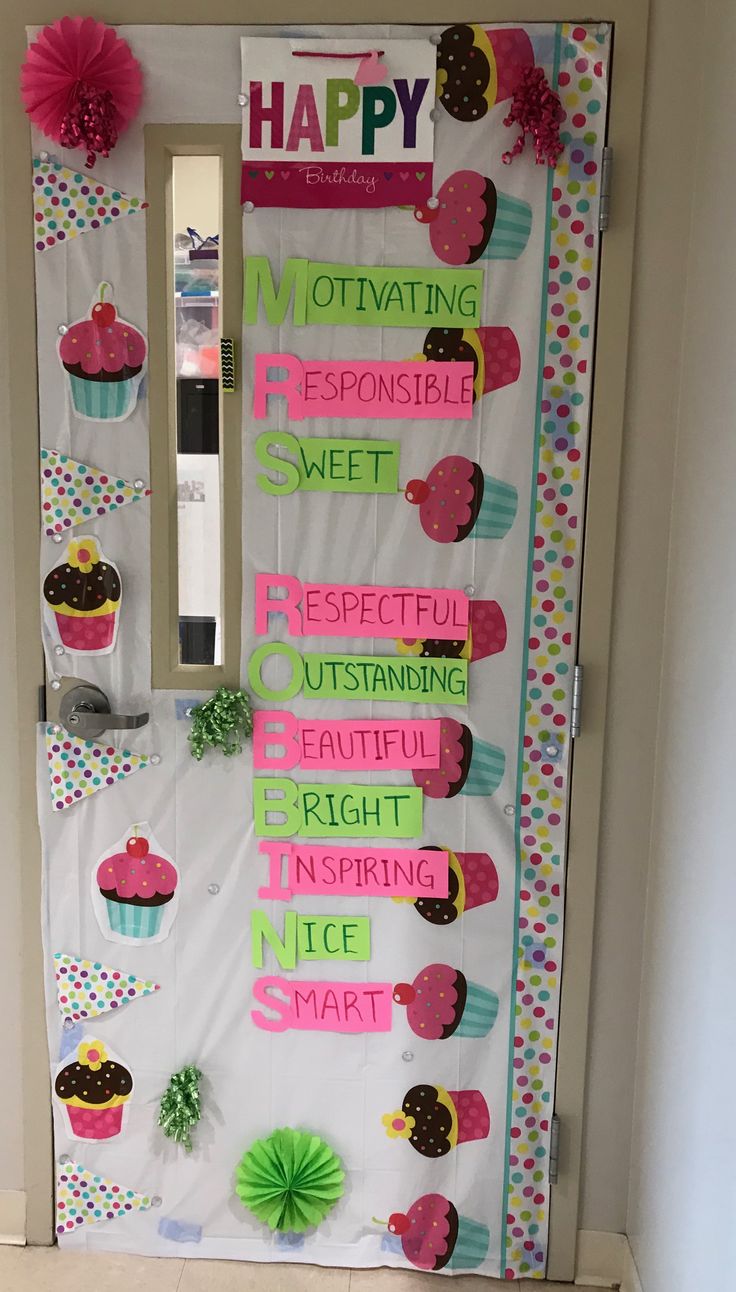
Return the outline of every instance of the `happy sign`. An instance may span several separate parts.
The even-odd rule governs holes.
[[[377,59],[361,37],[346,39],[305,38],[298,40],[250,36],[241,38],[243,107],[241,200],[268,207],[317,208],[375,208],[425,202],[432,192],[434,129],[430,114],[434,104],[436,50],[427,38],[381,41]]]

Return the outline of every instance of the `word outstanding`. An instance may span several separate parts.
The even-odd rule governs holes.
[[[288,701],[301,693],[307,698],[322,699],[391,701],[405,703],[436,703],[466,705],[468,701],[468,663],[466,659],[444,658],[391,659],[386,657],[316,653],[301,654],[288,644],[272,642],[258,647],[248,659],[248,677],[251,690],[261,698],[272,703]],[[264,666],[269,673],[289,674],[282,685],[273,685],[263,679]]]
[[[257,324],[260,299],[269,325],[281,325],[285,320],[291,303],[294,326],[318,324],[407,327],[454,327],[469,328],[479,326],[483,284],[483,269],[419,268],[383,266],[355,266],[288,258],[285,262],[279,284],[275,286],[269,259],[262,256],[249,256],[244,261],[244,320],[246,324]]]
[[[398,492],[400,445],[398,441],[358,440],[311,437],[300,439],[288,432],[264,432],[255,441],[256,459],[271,475],[259,472],[256,477],[258,488],[270,495],[286,495],[298,490],[320,492],[348,493],[391,494]],[[279,455],[280,448],[292,454],[297,462]],[[273,479],[273,475],[280,475],[283,479]]]
[[[441,361],[429,363],[413,361],[344,361],[302,360],[287,353],[260,353],[255,356],[253,414],[256,421],[266,418],[268,397],[276,395],[286,397],[289,420],[298,421],[313,417],[454,419],[465,420],[472,418],[474,369],[472,362]],[[273,369],[286,375],[274,375]]]
[[[256,777],[253,781],[253,812],[256,831],[259,836],[274,838],[298,834],[307,838],[360,837],[415,838],[421,834],[423,815],[423,792],[416,787],[382,786],[363,786],[351,784],[309,783],[296,783],[286,778]]]
[[[286,616],[288,633],[293,636],[321,635],[366,638],[433,638],[441,640],[466,640],[468,635],[469,600],[466,594],[458,590],[362,585],[302,584],[295,576],[260,572],[255,579],[255,631],[258,636],[268,634],[270,615],[278,614]],[[285,596],[273,597],[272,592],[283,592]]]
[[[293,895],[325,895],[359,897],[399,897],[406,898],[431,895],[446,899],[449,888],[449,854],[441,849],[377,848],[370,849],[341,845],[337,848],[317,845],[292,844],[287,841],[260,840],[258,851],[269,859],[269,883],[258,890],[259,900],[290,901]],[[282,884],[284,860],[287,864],[287,887]]]
[[[258,710],[253,714],[253,761],[255,769],[286,770],[297,768],[305,770],[409,770],[438,767],[440,763],[440,721],[436,719],[391,721],[383,720],[321,720],[298,719],[289,712],[280,710]]]

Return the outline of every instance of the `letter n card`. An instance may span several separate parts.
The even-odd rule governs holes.
[[[250,36],[241,38],[243,108],[241,201],[252,201],[256,207],[312,208],[375,208],[426,203],[432,192],[434,126],[431,116],[435,95],[436,49],[428,38],[381,40],[374,49],[361,37],[346,39],[291,39]]]

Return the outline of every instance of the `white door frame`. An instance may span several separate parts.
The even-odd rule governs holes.
[[[44,680],[38,598],[28,591],[37,587],[39,566],[38,413],[34,366],[36,349],[33,280],[33,245],[30,193],[17,180],[29,174],[29,130],[17,89],[27,22],[50,23],[69,9],[64,0],[27,0],[26,5],[0,0],[4,37],[1,50],[0,207],[3,232],[0,249],[0,424],[11,429],[3,437],[0,501],[6,540],[0,568],[9,585],[2,604],[12,607],[3,624],[0,665],[3,693],[0,750],[7,864],[18,866],[21,907],[23,1053],[21,1083],[28,1243],[47,1244],[53,1241],[52,1194],[53,1168],[40,928],[41,892],[40,841],[36,824],[36,730],[39,687]],[[585,716],[573,766],[556,1107],[562,1126],[559,1184],[552,1189],[548,1278],[573,1278],[578,1218],[589,1001],[617,517],[648,12],[648,0],[607,0],[599,17],[615,24],[608,136],[617,156],[610,229],[603,240],[585,536],[579,655],[586,672]],[[559,0],[536,0],[520,7],[517,0],[480,3],[461,16],[447,0],[403,0],[401,22],[449,23],[463,19],[492,22],[557,21],[575,18]],[[200,23],[204,10],[193,0],[95,0],[95,17],[110,23]],[[298,0],[252,0],[245,15],[240,0],[209,0],[206,11],[209,24],[303,23],[307,15]],[[311,0],[308,21],[344,23],[352,18],[351,7],[325,0]],[[395,0],[374,0],[370,7],[355,4],[355,19],[377,24],[397,21]]]

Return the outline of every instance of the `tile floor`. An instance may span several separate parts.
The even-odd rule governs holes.
[[[434,1276],[396,1270],[354,1271],[290,1265],[265,1265],[197,1260],[148,1259],[128,1256],[60,1253],[57,1248],[0,1247],[0,1289],[4,1292],[78,1292],[82,1289],[101,1287],[107,1292],[427,1292],[445,1287],[448,1292],[491,1292],[510,1284],[469,1276],[457,1276],[449,1283],[439,1284]],[[567,1284],[541,1282],[536,1280],[514,1285],[518,1292],[594,1292]]]

